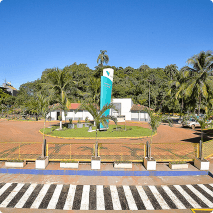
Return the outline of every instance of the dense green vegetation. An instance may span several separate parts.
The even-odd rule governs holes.
[[[149,106],[149,90],[150,92],[150,107],[156,110],[160,110],[163,112],[194,112],[195,108],[199,112],[204,112],[207,108],[212,110],[213,98],[213,55],[211,51],[206,52],[202,51],[188,60],[189,65],[179,69],[174,63],[163,68],[151,68],[147,65],[142,65],[136,69],[128,66],[127,68],[104,65],[109,62],[109,56],[105,54],[105,50],[100,53],[97,60],[100,64],[91,70],[86,64],[78,64],[74,63],[61,69],[55,68],[44,69],[40,78],[32,82],[25,83],[20,86],[18,96],[14,97],[3,94],[4,92],[0,89],[0,109],[3,114],[19,113],[21,114],[42,115],[37,109],[39,104],[38,93],[49,97],[49,105],[60,103],[61,109],[66,111],[68,103],[83,102],[91,102],[99,105],[100,95],[100,76],[102,75],[103,69],[109,67],[114,69],[114,76],[112,92],[112,98],[131,98],[135,104],[139,104]]]
[[[124,126],[118,125],[116,131],[116,125],[109,125],[109,129],[106,131],[98,131],[97,137],[135,137],[150,136],[152,130],[149,129],[136,126],[126,126],[126,132]],[[88,127],[79,128],[71,129],[63,128],[62,131],[60,131],[54,130],[59,128],[59,126],[53,126],[53,127],[45,129],[45,134],[62,137],[85,137],[94,138],[97,136],[96,135],[95,127],[93,127],[94,132],[88,132]],[[43,129],[41,129],[41,132],[43,132]]]

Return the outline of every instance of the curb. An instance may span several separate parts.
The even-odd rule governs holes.
[[[143,136],[139,137],[97,137],[98,140],[99,139],[138,139],[145,138],[149,138],[152,136]],[[55,138],[66,139],[94,139],[92,140],[96,139],[96,137],[91,137],[93,138],[87,137],[66,137],[54,136],[46,134],[44,134],[46,136]],[[41,130],[39,130],[39,133],[43,135],[43,133],[42,134]],[[156,136],[157,134],[156,132],[152,137]]]
[[[213,174],[211,172],[207,171],[107,171],[79,170],[47,170],[27,169],[10,169],[0,168],[0,173],[7,174],[21,174],[42,175],[68,175],[89,176],[191,176],[204,175],[208,175],[213,178]]]

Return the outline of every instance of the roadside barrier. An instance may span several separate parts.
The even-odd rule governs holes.
[[[143,159],[146,155],[146,143],[142,142],[138,143],[117,143],[103,142],[98,144],[98,154],[101,158],[101,162],[113,162],[117,161],[126,162],[143,162]],[[178,161],[192,161],[199,156],[199,144],[195,143],[187,142],[179,142],[175,143],[155,143],[151,144],[151,155],[155,160],[159,162]],[[95,146],[94,142],[88,143],[61,143],[47,142],[46,151],[46,156],[49,156],[49,160],[52,161],[74,160],[79,161],[91,161],[91,156],[94,156],[95,150]],[[42,153],[42,142],[0,142],[0,160],[19,160],[35,161]],[[213,140],[203,143],[203,157],[206,159],[213,156]]]
[[[34,161],[41,155],[42,151],[42,142],[0,142],[0,160],[23,160]]]
[[[202,150],[203,148],[202,152],[204,160],[205,159],[209,159],[207,158],[213,157],[213,140],[209,140],[211,141],[204,142],[203,145]]]

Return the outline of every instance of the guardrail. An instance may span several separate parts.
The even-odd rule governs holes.
[[[137,162],[143,162],[143,159],[146,155],[146,143],[114,143],[106,142],[98,144],[98,154],[101,158],[102,162],[126,161]],[[185,142],[178,142],[176,143],[153,143],[151,146],[151,156],[155,158],[155,160],[159,162],[174,161],[192,161],[199,156],[199,144],[195,143]],[[47,142],[46,153],[50,161],[74,160],[81,161],[91,161],[91,156],[93,156],[95,151],[94,143],[61,143]],[[0,160],[20,159],[29,161],[33,161],[37,159],[41,155],[42,151],[42,142],[0,142]],[[203,157],[206,159],[213,156],[213,140],[203,143]]]

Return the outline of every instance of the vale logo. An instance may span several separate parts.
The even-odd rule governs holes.
[[[109,77],[110,73],[109,70],[108,72],[107,70],[106,72]]]

